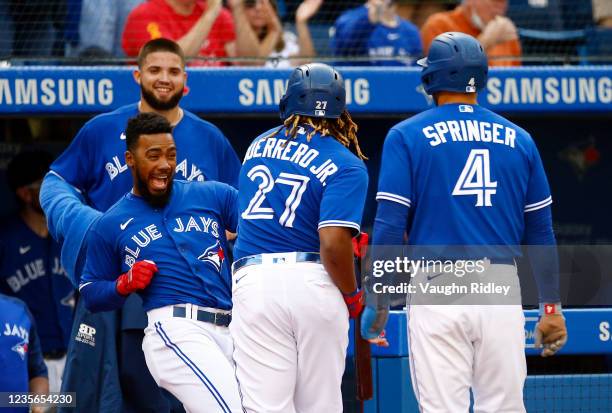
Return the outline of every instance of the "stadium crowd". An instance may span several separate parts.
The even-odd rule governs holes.
[[[147,40],[163,37],[177,41],[196,65],[215,66],[240,65],[294,66],[315,55],[336,58],[335,63],[358,65],[411,65],[426,52],[432,39],[442,32],[456,30],[476,36],[487,50],[491,65],[518,65],[525,62],[520,56],[552,50],[564,55],[609,55],[609,41],[612,24],[610,1],[536,0],[349,0],[336,1],[310,0],[42,0],[30,1],[0,0],[0,56],[7,60],[12,58],[45,59],[69,58],[73,61],[117,62],[137,55],[139,49]]]

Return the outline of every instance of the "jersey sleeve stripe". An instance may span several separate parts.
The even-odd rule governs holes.
[[[408,207],[412,206],[411,205],[411,200],[407,198],[394,194],[386,192],[378,192],[376,195],[376,200],[386,200],[394,202],[399,203]]]
[[[360,232],[360,225],[354,222],[338,220],[327,220],[325,221],[321,221],[318,225],[318,229],[320,229],[324,227],[336,226],[337,227],[347,227],[355,229]]]
[[[530,212],[543,208],[552,204],[552,198],[550,197],[545,200],[539,203],[530,205],[531,206],[526,206],[524,212]]]
[[[552,198],[550,195],[549,197],[539,202],[531,204],[525,206],[524,212],[529,212],[537,210],[552,204]]]
[[[79,291],[79,292],[85,287],[93,283],[91,282],[86,282],[81,284],[80,284],[78,289]]]

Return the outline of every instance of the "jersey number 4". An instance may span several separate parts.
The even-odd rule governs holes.
[[[491,196],[496,194],[497,182],[491,181],[489,149],[473,149],[470,153],[463,169],[455,185],[452,195],[457,196],[476,195],[476,207],[492,206]]]
[[[273,189],[275,184],[281,184],[291,186],[291,191],[285,202],[285,209],[281,215],[279,221],[280,224],[286,227],[293,227],[293,223],[295,218],[295,213],[300,203],[310,178],[305,176],[282,172],[275,180],[269,169],[263,165],[259,165],[252,168],[247,174],[250,179],[255,182],[259,179],[260,183],[258,189],[245,210],[241,215],[243,219],[273,219],[274,213],[272,208],[262,206],[267,194]]]

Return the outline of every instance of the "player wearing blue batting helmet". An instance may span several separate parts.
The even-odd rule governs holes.
[[[281,119],[285,120],[290,116],[295,114],[320,118],[339,118],[346,107],[346,94],[342,77],[333,67],[322,63],[311,63],[297,67],[292,73],[289,79],[286,93],[281,99],[279,107]]]
[[[488,74],[488,64],[486,54],[481,44],[472,36],[458,32],[449,32],[438,35],[433,41],[430,47],[428,56],[416,62],[423,67],[421,77],[425,91],[429,94],[444,91],[448,92],[471,93],[476,92],[485,87]]]
[[[236,374],[240,386],[244,410],[250,412],[342,412],[341,382],[345,366],[349,317],[356,318],[363,308],[363,293],[356,284],[351,237],[359,233],[367,191],[368,175],[356,134],[357,126],[347,110],[342,77],[331,67],[317,62],[298,67],[290,75],[287,92],[280,101],[282,124],[256,137],[247,150],[239,177],[238,212],[240,230],[234,249],[233,277],[234,295],[231,326]],[[251,305],[260,299],[262,291],[266,292],[264,305]],[[283,290],[280,285],[292,286]]]

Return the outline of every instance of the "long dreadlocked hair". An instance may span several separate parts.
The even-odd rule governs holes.
[[[353,151],[360,159],[365,160],[369,159],[362,153],[357,136],[358,125],[352,119],[347,110],[343,110],[339,118],[335,119],[319,118],[314,118],[307,116],[297,114],[293,114],[286,119],[283,123],[285,130],[285,135],[290,139],[294,139],[298,131],[298,127],[302,124],[310,125],[313,129],[307,136],[308,143],[317,131],[323,136],[329,135],[334,138],[343,145]],[[283,127],[281,127],[263,139],[275,137]]]

